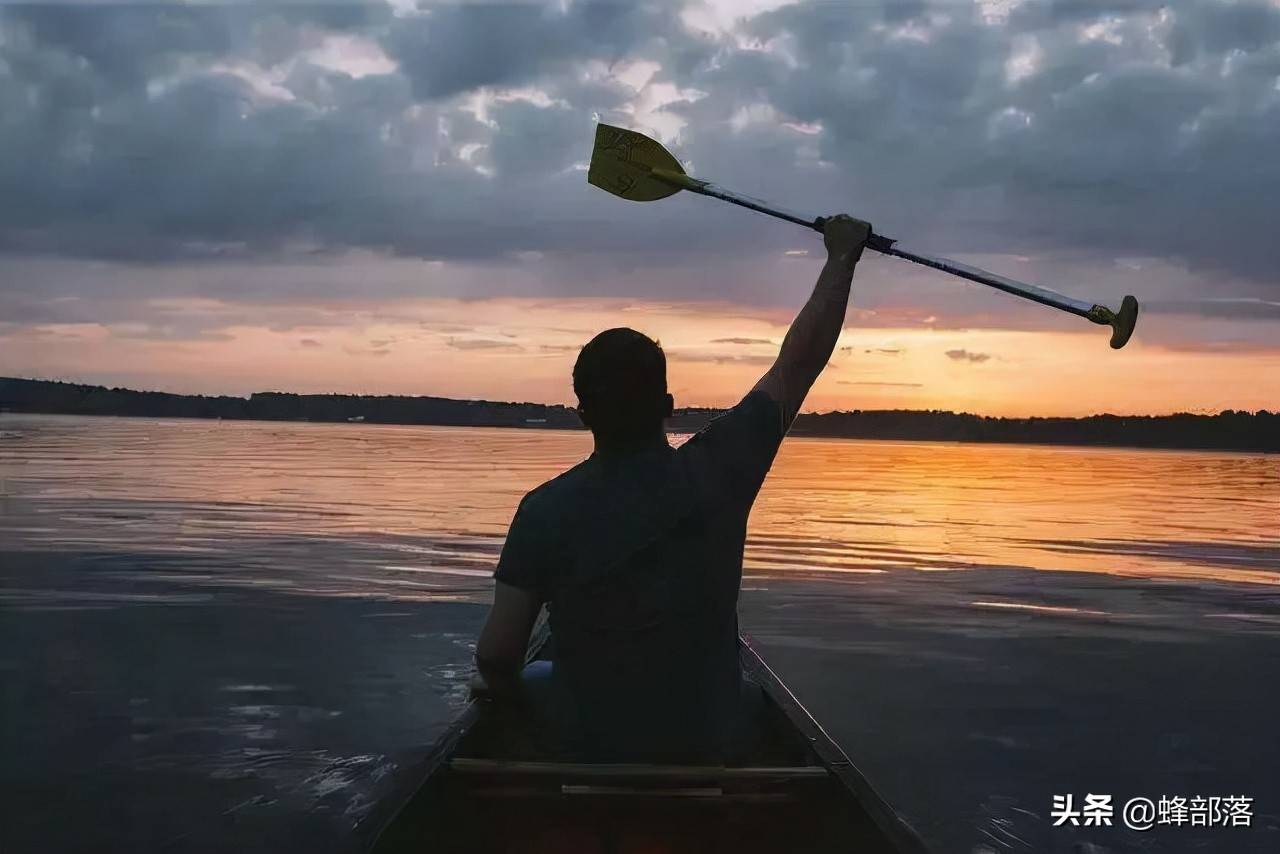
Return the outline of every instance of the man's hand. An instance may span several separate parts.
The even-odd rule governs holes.
[[[871,234],[872,228],[870,224],[845,214],[839,214],[826,219],[823,228],[824,242],[828,252],[829,260],[837,262],[850,269],[858,262],[864,247]]]

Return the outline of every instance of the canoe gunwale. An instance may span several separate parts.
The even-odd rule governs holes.
[[[740,635],[740,658],[745,672],[757,681],[790,722],[806,739],[823,764],[860,805],[875,824],[895,845],[902,854],[929,854],[924,842],[907,821],[883,799],[842,749],[769,666],[757,650],[755,641],[744,633]]]
[[[449,762],[460,743],[479,721],[486,707],[491,703],[492,699],[472,694],[466,705],[434,743],[423,758],[416,763],[411,776],[418,783],[397,797],[383,799],[359,822],[357,832],[369,832],[367,851],[377,850],[379,839],[426,786]],[[550,631],[546,613],[544,610],[535,624],[526,656],[526,664],[536,660],[546,648],[550,640]]]

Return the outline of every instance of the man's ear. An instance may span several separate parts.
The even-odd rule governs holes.
[[[668,393],[664,396],[663,419],[673,417],[674,411],[674,399],[672,395]]]

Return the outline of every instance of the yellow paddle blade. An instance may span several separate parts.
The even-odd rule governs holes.
[[[601,123],[597,126],[594,146],[588,174],[588,182],[613,194],[629,200],[646,201],[658,200],[674,194],[686,184],[691,184],[679,162],[655,140],[637,132]]]

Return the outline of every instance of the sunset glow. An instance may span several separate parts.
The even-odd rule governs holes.
[[[329,305],[320,312],[326,322],[283,329],[238,322],[203,340],[176,341],[142,335],[127,324],[45,324],[5,338],[1,350],[7,372],[190,393],[243,394],[265,390],[422,395],[573,404],[570,372],[578,348],[595,332],[612,325],[631,325],[660,340],[668,355],[670,384],[680,406],[725,406],[737,401],[771,363],[786,332],[787,312],[718,304],[625,302],[614,300],[421,300],[378,307]],[[937,328],[916,326],[846,327],[830,366],[809,396],[808,410],[910,408],[967,411],[996,415],[1084,415],[1102,412],[1149,413],[1274,407],[1280,380],[1280,350],[1200,352],[1134,342],[1120,356],[1107,348],[1104,334],[1086,327],[1077,332]],[[187,307],[210,312],[217,304]]]

